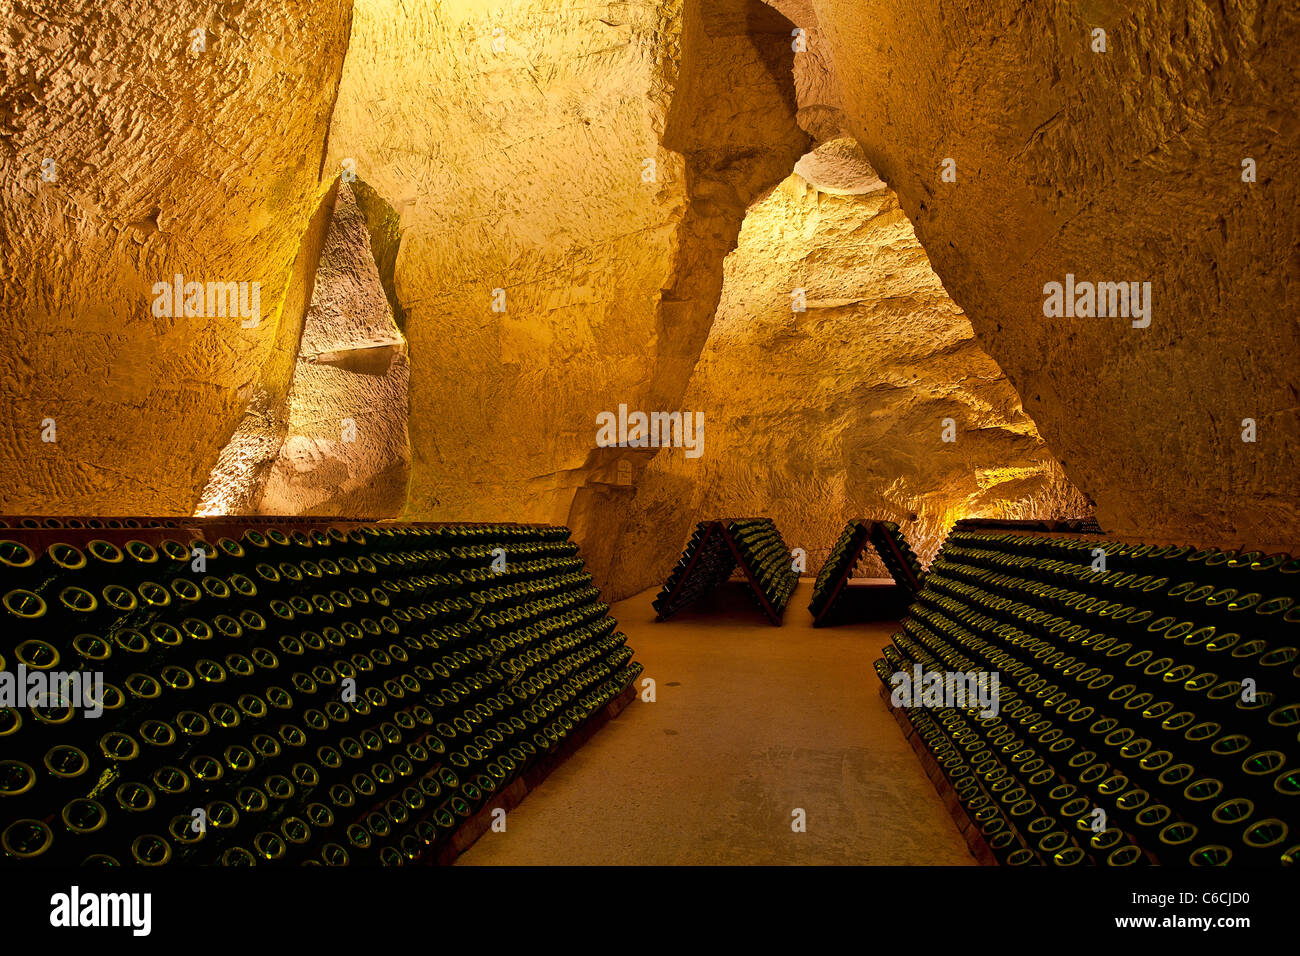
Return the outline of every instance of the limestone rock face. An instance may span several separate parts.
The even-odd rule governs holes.
[[[649,457],[635,449],[596,448],[596,414],[624,403],[648,410],[677,408],[722,289],[721,266],[751,201],[787,174],[809,140],[795,122],[790,23],[758,0],[575,5],[533,0],[511,4],[360,1],[331,136],[329,170],[352,169],[399,216],[401,238],[392,278],[410,346],[412,474],[408,518],[566,522],[585,545],[613,539],[634,479]],[[587,557],[600,575],[600,548]]]
[[[0,389],[0,508],[8,512],[191,513],[223,446],[251,401],[285,324],[296,338],[312,269],[295,268],[305,233],[327,187],[319,176],[333,99],[348,39],[351,3],[346,0],[259,0],[216,4],[188,1],[151,4],[75,0],[58,4],[0,3],[0,331],[7,355]],[[255,327],[203,305],[173,316],[155,314],[158,282],[244,283],[251,313],[256,282],[259,308]]]
[[[844,120],[839,88],[828,46],[822,37],[812,0],[765,0],[778,10],[802,32],[795,42],[797,49],[793,70],[798,106],[797,118],[800,126],[808,132],[818,144],[842,136]]]
[[[1074,483],[1095,501],[1101,525],[1119,535],[1287,548],[1300,524],[1300,482],[1295,465],[1300,429],[1295,370],[1300,364],[1300,240],[1296,239],[1300,174],[1300,22],[1293,4],[1203,4],[1154,0],[954,4],[942,0],[812,0],[833,63],[848,124],[872,164],[896,191],[947,290],[970,317],[979,341],[1004,370]],[[1125,318],[1045,317],[1044,287],[1069,275],[1086,282],[1151,282],[1151,326],[1137,329]],[[1257,442],[1241,440],[1246,418],[1257,424]],[[956,182],[940,180],[945,159],[953,159]],[[1242,181],[1251,159],[1258,181]]]
[[[845,136],[829,140],[803,156],[795,165],[795,172],[811,186],[821,192],[831,195],[862,195],[887,187],[867,162],[857,142],[850,137]]]
[[[337,181],[326,195],[308,225],[293,267],[293,275],[272,350],[252,388],[252,396],[242,417],[214,465],[194,511],[195,515],[255,514],[289,428],[289,391],[298,362],[298,353],[310,300],[315,294],[315,280],[326,238],[331,229],[338,192]]]
[[[1033,4],[876,0],[655,0],[651,3],[459,0],[264,0],[212,3],[0,2],[0,334],[9,357],[0,376],[0,510],[15,512],[317,512],[426,519],[551,521],[571,525],[595,574],[627,592],[653,583],[696,512],[771,512],[812,560],[849,514],[895,518],[924,555],[960,514],[1062,515],[1096,502],[1099,521],[1114,535],[1290,548],[1300,517],[1298,360],[1300,24],[1292,5],[1047,0]],[[706,456],[598,444],[597,416],[623,405],[642,412],[707,411]],[[1150,284],[1150,320],[1050,314],[1046,289],[1072,282]],[[257,313],[250,323],[223,306],[231,290]],[[958,441],[934,448],[944,417],[954,419]],[[806,289],[808,312],[789,312],[793,289]]]
[[[315,267],[310,304],[298,337],[284,349],[292,363],[269,363],[254,399],[215,468],[197,508],[196,514],[306,514],[382,518],[399,515],[405,506],[410,458],[407,428],[409,372],[406,343],[395,323],[373,248],[371,226],[356,197],[353,183],[338,183],[322,209],[328,211],[328,226],[321,241],[303,244]],[[315,236],[316,221],[307,235]]]
[[[332,224],[321,254],[313,298],[305,323],[288,400],[287,431],[257,509],[264,514],[322,514],[379,518],[400,515],[406,501],[410,457],[407,427],[409,370],[405,340],[396,327],[372,252],[366,222],[348,185],[339,188]]]
[[[945,292],[890,189],[855,197],[819,193],[794,174],[749,210],[737,248],[726,260],[723,293],[713,327],[682,404],[705,415],[703,454],[693,460],[678,448],[662,450],[643,475],[616,552],[609,589],[618,598],[662,581],[695,522],[704,517],[758,515],[773,516],[789,546],[807,551],[808,573],[815,574],[849,516],[896,520],[921,558],[929,561],[952,522],[963,517],[1049,517],[1086,513],[1088,505],[1066,480],[1005,377],[975,341],[969,322]],[[807,311],[794,311],[796,290],[803,290]]]

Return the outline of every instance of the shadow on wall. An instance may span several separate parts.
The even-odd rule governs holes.
[[[602,586],[607,579],[614,556],[618,530],[626,519],[635,493],[635,484],[653,455],[653,449],[599,447],[592,450],[583,468],[587,476],[584,484],[575,491],[567,516],[563,521],[572,531],[573,539],[581,545],[588,570]]]

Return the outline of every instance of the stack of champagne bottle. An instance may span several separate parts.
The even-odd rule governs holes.
[[[870,534],[871,522],[858,518],[852,518],[847,523],[817,575],[809,608],[815,619],[821,618],[842,585],[852,574],[859,561]]]
[[[771,518],[705,520],[698,524],[678,561],[652,605],[659,619],[664,620],[712,591],[728,579],[738,566],[751,587],[751,596],[772,624],[779,624],[783,611],[798,582],[791,555]]]
[[[903,535],[898,524],[891,521],[878,521],[872,523],[871,529],[876,545],[876,549],[890,574],[898,585],[914,595],[918,589],[923,573],[920,562]]]
[[[728,579],[736,567],[736,558],[720,523],[716,521],[702,521],[697,524],[683,552],[658,595],[651,603],[660,621],[666,619],[713,590]]]
[[[913,599],[918,590],[922,571],[920,563],[896,523],[887,521],[867,521],[859,518],[849,520],[818,574],[809,608],[816,626],[844,618],[836,609],[844,604],[839,599],[846,594],[846,586],[868,545],[872,546],[895,582],[896,587],[887,589],[890,600],[882,601],[879,594],[874,596],[874,609],[877,616],[883,613],[892,619]]]
[[[118,546],[103,539],[30,548],[16,539],[0,540],[0,577],[6,640],[0,648],[0,673],[100,675],[86,690],[67,684],[41,699],[22,698],[0,708],[0,847],[8,864],[406,864],[439,859],[462,824],[524,773],[543,770],[582,727],[632,684],[640,670],[564,528],[513,525],[268,527],[229,523],[230,537],[207,532],[197,540],[141,535]]]
[[[926,577],[923,590],[875,670],[887,685],[895,674],[974,674],[986,698],[904,698],[904,711],[995,856],[1002,864],[1193,865],[1300,863],[1300,560],[1283,555],[1144,545],[998,531],[954,530]]]
[[[61,516],[5,516],[0,518],[0,529],[7,528],[25,530],[94,530],[180,528],[203,519],[149,518],[108,518]],[[221,523],[229,523],[235,519],[223,516]]]
[[[792,555],[775,524],[771,518],[735,519],[726,526],[728,533],[737,546],[742,561],[761,593],[761,598],[780,618],[798,582],[798,576],[793,567]]]
[[[967,518],[959,519],[953,527],[960,531],[987,531],[992,530],[1026,532],[1037,532],[1051,534],[1102,534],[1103,530],[1094,517],[1053,519],[1023,519]]]

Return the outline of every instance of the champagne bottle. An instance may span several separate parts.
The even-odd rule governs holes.
[[[0,849],[7,863],[29,863],[44,858],[53,845],[54,837],[50,827],[40,820],[28,818],[22,818],[9,823],[0,834]]]

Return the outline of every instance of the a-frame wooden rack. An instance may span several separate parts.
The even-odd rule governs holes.
[[[877,605],[886,604],[891,610],[900,610],[910,604],[921,588],[920,577],[915,568],[915,558],[897,526],[887,522],[850,519],[843,534],[850,536],[845,555],[831,571],[833,576],[830,581],[820,581],[809,607],[816,627],[826,626],[835,619],[842,598],[847,595],[853,572],[868,546],[874,548],[894,580],[895,586],[874,588],[877,597],[888,597],[888,602],[875,601]]]
[[[682,556],[685,566],[673,572],[653,603],[657,621],[662,622],[715,589],[729,578],[738,565],[743,572],[746,583],[770,624],[780,626],[783,609],[775,608],[759,584],[755,574],[729,530],[733,519],[716,519],[698,523],[697,528],[702,534],[700,538],[689,543]]]

